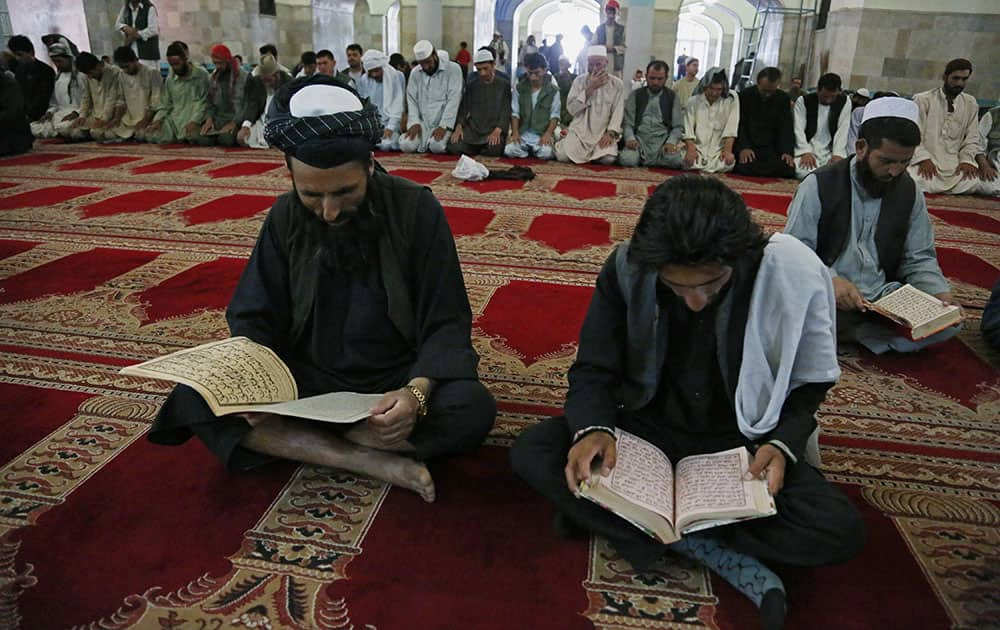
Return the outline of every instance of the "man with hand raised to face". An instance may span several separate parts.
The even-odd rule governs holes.
[[[179,385],[165,402],[149,435],[152,442],[177,445],[195,434],[231,469],[243,470],[280,458],[365,474],[414,491],[429,503],[435,499],[435,484],[424,462],[435,457],[474,451],[490,432],[496,412],[494,399],[477,378],[478,357],[470,342],[471,312],[453,239],[441,206],[430,190],[384,172],[373,160],[372,148],[382,138],[383,126],[377,109],[336,78],[319,75],[285,84],[272,101],[265,133],[268,143],[284,152],[294,189],[278,198],[268,215],[226,313],[232,335],[245,336],[274,350],[290,367],[302,397],[338,391],[384,394],[367,419],[346,427],[266,414],[213,415],[197,393]]]
[[[606,537],[633,566],[642,571],[669,550],[700,560],[757,604],[765,629],[781,628],[787,599],[781,579],[764,564],[815,566],[845,561],[860,552],[865,536],[862,518],[847,498],[823,478],[805,453],[816,424],[814,413],[839,375],[834,334],[834,297],[828,270],[808,247],[784,234],[765,236],[739,195],[714,178],[686,175],[668,179],[648,199],[631,240],[620,244],[603,265],[581,332],[577,358],[569,372],[565,416],[546,420],[522,432],[510,453],[515,472],[556,505],[558,530],[583,529]],[[778,510],[776,515],[690,534],[666,546],[611,512],[573,495],[582,481],[590,481],[594,468],[607,476],[617,464],[616,427],[654,443],[674,463],[687,456],[746,446],[754,455],[746,475],[765,478]]]
[[[796,237],[816,252],[830,269],[836,294],[838,336],[842,341],[857,342],[878,355],[887,351],[912,352],[953,337],[959,331],[960,323],[916,342],[900,335],[896,327],[880,316],[867,312],[867,303],[877,300],[907,283],[948,303],[954,300],[936,258],[933,230],[924,197],[907,169],[921,140],[917,104],[899,97],[884,97],[871,101],[865,108],[854,155],[850,159],[823,167],[802,181],[790,206],[785,232]]]

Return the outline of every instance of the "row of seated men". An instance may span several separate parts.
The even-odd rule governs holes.
[[[646,85],[633,91],[607,70],[607,51],[598,45],[588,49],[587,73],[574,79],[564,97],[542,54],[525,55],[525,74],[515,85],[497,68],[491,49],[484,47],[474,53],[475,74],[467,82],[460,68],[423,39],[413,49],[417,64],[407,76],[393,67],[383,52],[368,49],[350,71],[338,74],[379,109],[384,129],[380,150],[556,159],[566,162],[653,166],[768,177],[804,177],[818,167],[846,158],[854,144],[864,105],[853,108],[836,74],[821,76],[815,93],[803,95],[793,103],[780,87],[781,72],[767,67],[740,94],[730,90],[724,69],[710,68],[686,98],[665,85],[671,68],[663,61],[652,61],[646,69]],[[243,69],[224,44],[211,48],[212,74],[190,61],[186,44],[174,41],[166,50],[171,72],[163,84],[157,72],[141,64],[129,46],[114,51],[115,67],[88,53],[73,54],[62,42],[51,46],[48,53],[59,71],[48,110],[30,125],[34,136],[119,142],[128,139],[163,143],[185,141],[206,145],[268,147],[263,135],[268,105],[276,89],[292,78],[271,54],[264,54],[252,74]],[[925,192],[1000,194],[1000,110],[989,111],[980,121],[976,99],[963,91],[973,69],[969,61],[956,58],[945,67],[942,86],[916,95],[924,138],[909,168]],[[26,37],[12,49],[32,46]],[[682,85],[694,84],[691,75]]]

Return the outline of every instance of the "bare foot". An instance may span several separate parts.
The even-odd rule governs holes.
[[[434,482],[427,467],[422,463],[407,457],[372,449],[357,461],[357,466],[352,469],[369,475],[392,484],[414,491],[429,504],[436,499]]]

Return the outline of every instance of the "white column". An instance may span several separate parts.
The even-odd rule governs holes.
[[[637,68],[644,70],[654,55],[653,39],[654,25],[654,10],[655,0],[629,0],[625,31],[626,35],[626,51],[623,72],[623,79],[628,80]]]
[[[437,48],[442,46],[443,19],[442,12],[442,0],[420,0],[417,4],[417,41],[425,39],[429,41]]]

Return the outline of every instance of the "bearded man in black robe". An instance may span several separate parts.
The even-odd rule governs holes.
[[[430,190],[384,172],[373,160],[372,149],[382,136],[378,110],[336,79],[318,75],[284,85],[272,101],[265,134],[268,143],[284,151],[294,190],[279,197],[269,213],[226,313],[231,332],[271,348],[290,366],[302,397],[337,391],[384,394],[367,419],[346,427],[269,414],[237,414],[215,418],[197,392],[179,385],[164,404],[150,433],[150,441],[176,445],[196,434],[230,469],[246,469],[279,458],[366,474],[414,491],[429,503],[435,499],[434,482],[424,462],[430,458],[474,451],[490,432],[496,412],[494,398],[477,379],[478,356],[471,346],[471,312],[453,238],[440,205]]]

